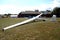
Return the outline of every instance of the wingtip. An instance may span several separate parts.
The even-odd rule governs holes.
[[[1,30],[4,31],[4,29]]]

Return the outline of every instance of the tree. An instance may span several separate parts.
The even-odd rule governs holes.
[[[35,12],[39,12],[39,10],[35,10]]]
[[[7,16],[10,17],[11,14],[9,12]]]
[[[55,7],[52,12],[52,14],[58,16],[56,17],[60,17],[60,7]]]
[[[3,18],[7,18],[8,16],[8,14],[4,14]]]
[[[51,10],[46,10],[47,12],[51,12]]]

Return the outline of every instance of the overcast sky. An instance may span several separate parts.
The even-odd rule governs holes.
[[[6,14],[4,13],[8,14],[7,13],[17,14],[22,11],[29,10],[33,10],[37,9],[41,11],[43,10],[52,9],[55,7],[59,6],[60,8],[60,0],[0,0],[0,14]]]

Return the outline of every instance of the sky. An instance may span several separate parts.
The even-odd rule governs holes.
[[[32,10],[37,10],[38,8],[39,11],[50,10],[51,10],[55,7],[60,7],[60,0],[0,0],[0,14],[8,14],[9,13],[13,14],[17,14],[21,12],[21,11]]]

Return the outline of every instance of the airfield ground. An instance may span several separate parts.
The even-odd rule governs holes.
[[[5,31],[2,31],[2,27],[3,28],[10,25],[23,21],[28,19],[22,18],[1,18],[0,21],[0,40],[60,40],[60,17],[59,19],[58,17],[56,22],[44,21],[45,22],[41,21],[31,22],[27,24],[20,26],[14,27],[16,28],[9,29]]]

